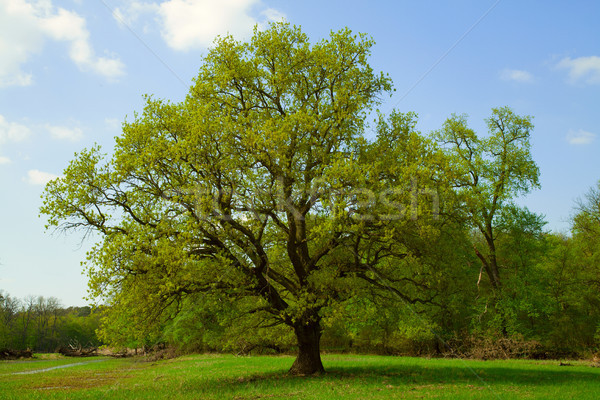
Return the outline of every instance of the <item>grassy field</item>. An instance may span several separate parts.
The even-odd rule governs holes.
[[[285,373],[293,361],[293,357],[283,356],[237,357],[229,355],[193,355],[165,361],[148,362],[137,359],[66,359],[0,362],[0,399],[157,399],[348,399],[420,399],[427,398],[450,399],[521,399],[525,398],[554,399],[600,399],[600,368],[594,368],[584,362],[570,362],[571,366],[559,366],[559,361],[471,361],[398,357],[347,355],[327,355],[322,358],[328,374],[311,377],[291,377]]]

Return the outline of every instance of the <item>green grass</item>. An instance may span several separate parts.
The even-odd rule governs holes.
[[[347,355],[325,355],[323,359],[327,373],[321,376],[305,377],[293,377],[286,374],[294,358],[286,356],[236,357],[229,355],[197,355],[157,362],[143,362],[138,359],[106,359],[102,361],[28,375],[15,373],[98,359],[63,359],[28,362],[0,362],[0,399],[157,399],[369,399],[391,399],[396,398],[419,399],[428,398],[449,399],[453,398],[470,399],[596,399],[600,398],[600,368],[593,368],[583,362],[571,362],[572,366],[560,366],[558,361],[541,362],[533,361],[471,361],[398,357]]]

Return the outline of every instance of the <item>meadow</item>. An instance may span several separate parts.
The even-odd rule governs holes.
[[[422,399],[426,398],[447,399],[595,399],[600,398],[600,368],[593,368],[589,362],[571,361],[562,366],[556,361],[503,360],[499,361],[482,361],[451,359],[434,359],[365,355],[324,355],[323,360],[327,373],[319,376],[294,377],[286,373],[293,360],[292,356],[264,356],[238,357],[231,355],[192,355],[152,362],[139,358],[40,359],[32,361],[6,361],[0,363],[0,399],[158,399],[336,399]]]

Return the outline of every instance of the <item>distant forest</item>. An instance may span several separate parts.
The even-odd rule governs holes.
[[[63,307],[58,299],[52,297],[48,298],[32,296],[21,299],[13,297],[9,294],[0,292],[0,349],[10,349],[21,350],[30,349],[36,352],[54,352],[61,346],[66,346],[70,344],[92,345],[97,346],[99,343],[95,332],[99,328],[100,312],[93,313],[90,307]]]

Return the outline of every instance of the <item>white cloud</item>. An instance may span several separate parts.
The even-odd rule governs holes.
[[[261,12],[261,16],[262,15],[269,21],[275,22],[284,21],[286,18],[285,14],[278,10],[271,8],[267,8]]]
[[[26,182],[32,185],[45,185],[52,180],[56,179],[61,177],[51,173],[40,171],[35,169],[28,171],[27,175]]]
[[[558,68],[568,70],[568,76],[571,83],[583,82],[589,84],[600,84],[600,57],[596,56],[590,56],[588,57],[581,57],[573,59],[567,57],[562,59],[557,65]]]
[[[577,131],[570,130],[567,135],[567,140],[569,144],[574,145],[585,145],[590,143],[594,141],[596,135],[590,132],[581,129]]]
[[[7,157],[0,156],[0,165],[10,164],[11,162],[11,160]]]
[[[124,64],[116,57],[97,57],[90,42],[90,34],[86,27],[86,20],[76,13],[62,8],[55,9],[50,0],[39,0],[35,2],[29,3],[24,0],[0,0],[0,87],[7,86],[23,86],[30,85],[33,81],[32,74],[23,68],[34,54],[41,52],[45,40],[49,39],[69,43],[69,55],[72,61],[82,70],[89,70],[110,79],[116,78],[124,74]]]
[[[13,122],[9,122],[0,114],[0,144],[8,142],[16,142],[21,141],[25,139],[30,136],[31,132],[27,126],[17,123]]]
[[[105,124],[106,128],[112,131],[119,131],[121,128],[121,121],[115,118],[105,118]]]
[[[78,141],[83,138],[83,133],[81,129],[76,127],[75,128],[71,128],[60,126],[54,126],[47,124],[46,129],[50,132],[51,138],[59,140],[68,140],[74,142]]]
[[[251,34],[254,26],[264,27],[268,22],[284,20],[286,15],[275,9],[265,7],[260,0],[172,0],[157,2],[148,2],[132,0],[124,6],[115,10],[114,17],[120,24],[133,25],[144,15],[153,15],[152,21],[158,21],[161,34],[168,46],[179,51],[187,51],[192,49],[205,48],[212,44],[216,36],[229,34],[241,39]],[[149,30],[146,24],[143,31]]]
[[[59,126],[50,124],[28,126],[14,122],[9,122],[0,114],[0,146],[4,143],[22,141],[31,136],[32,130],[37,131],[41,131],[46,130],[54,140],[65,140],[75,142],[81,140],[83,137],[83,130],[78,127]]]
[[[519,82],[520,83],[529,83],[533,82],[534,78],[532,74],[526,71],[522,70],[505,69],[500,72],[500,77],[502,80]]]
[[[36,22],[35,10],[32,5],[28,4],[23,1],[17,1],[5,0],[0,2],[0,87],[9,86],[26,86],[32,84],[32,75],[25,71],[21,70],[21,65],[25,63],[33,53],[37,52],[42,48],[43,38],[38,29],[35,28]]]
[[[70,43],[69,57],[82,69],[90,70],[107,78],[116,78],[124,74],[124,65],[120,60],[115,58],[97,57],[95,54],[90,42],[90,34],[86,27],[86,20],[74,12],[69,11],[59,8],[57,13],[41,20],[40,25],[41,29],[52,38],[58,41],[65,41]]]
[[[150,3],[139,1],[132,0],[127,3],[124,8],[119,7],[114,10],[114,17],[120,25],[124,24],[130,26],[136,23],[142,15],[151,13],[156,14],[159,10],[159,4],[154,3]]]
[[[158,15],[162,18],[162,35],[169,46],[177,50],[188,50],[194,48],[201,48],[209,46],[217,35],[231,34],[237,37],[249,34],[256,22],[248,13],[248,9],[258,1],[254,0],[224,0],[217,2],[210,0],[172,0],[161,3]]]

